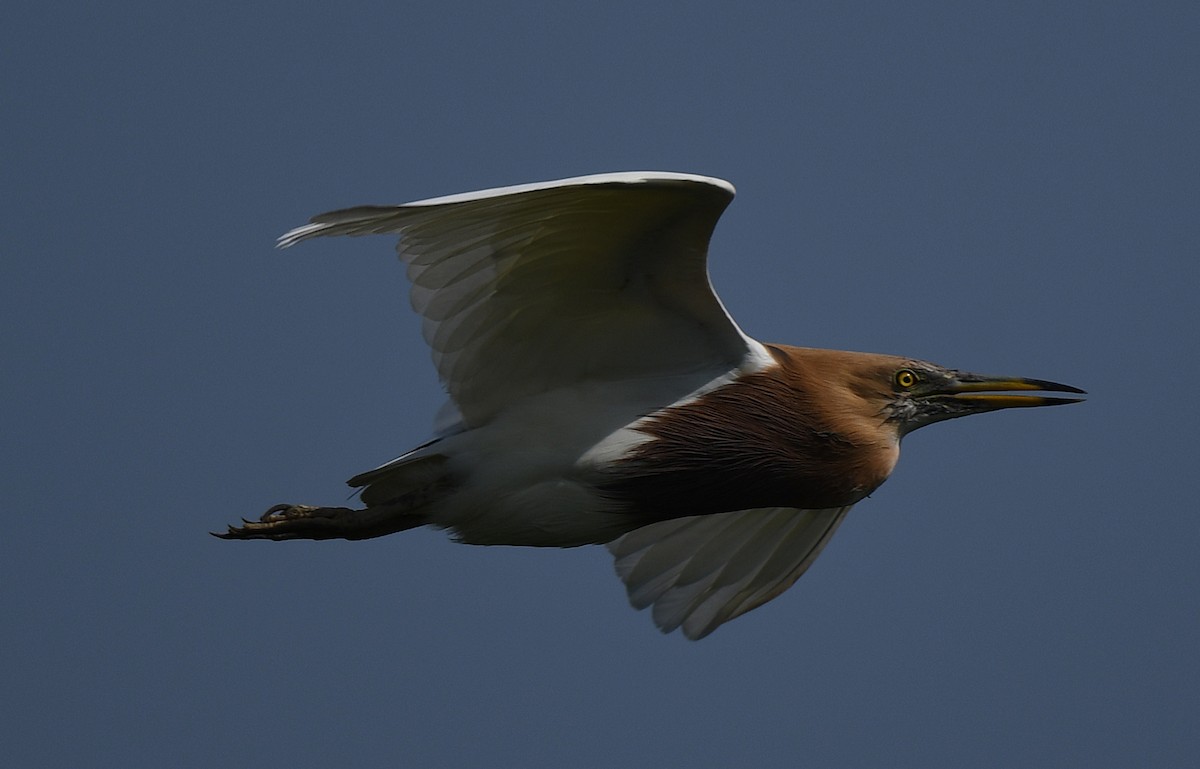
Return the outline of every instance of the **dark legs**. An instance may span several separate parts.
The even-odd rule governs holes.
[[[392,504],[372,506],[362,509],[279,504],[270,508],[256,521],[243,520],[244,526],[229,526],[226,532],[212,534],[223,539],[267,539],[274,540],[309,539],[318,540],[339,538],[353,540],[373,538],[424,525],[427,521],[424,516],[413,512],[409,505]]]

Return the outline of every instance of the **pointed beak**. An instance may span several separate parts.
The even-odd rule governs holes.
[[[1054,392],[1086,395],[1085,391],[1069,385],[1043,380],[1025,378],[995,377],[960,372],[928,394],[932,399],[951,402],[962,409],[962,414],[979,413],[1001,409],[1061,405],[1079,402],[1084,398],[1066,397],[1054,397],[1036,393]]]
[[[893,413],[900,423],[900,431],[902,435],[929,424],[955,418],[1005,409],[1062,405],[1079,402],[1083,398],[1051,396],[1045,393],[1068,393],[1084,395],[1085,391],[1075,387],[1045,380],[1023,378],[987,376],[957,371],[945,371],[942,376],[933,377],[915,387],[908,398],[901,398],[895,404]]]

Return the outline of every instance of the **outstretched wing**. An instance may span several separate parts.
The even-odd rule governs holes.
[[[413,306],[423,318],[423,333],[464,426],[480,426],[513,400],[584,380],[609,381],[737,366],[754,343],[738,329],[711,288],[706,267],[707,246],[716,221],[735,194],[732,185],[718,179],[673,173],[642,172],[591,176],[456,195],[390,207],[365,206],[326,213],[279,238],[281,248],[322,235],[400,234],[398,253],[407,266]]]
[[[666,520],[634,530],[609,544],[618,575],[625,582],[631,604],[639,610],[651,606],[654,623],[665,633],[681,627],[686,638],[700,640],[722,624],[769,601],[788,589],[814,561],[848,512],[850,506],[823,510],[802,510],[790,508],[765,508]]]

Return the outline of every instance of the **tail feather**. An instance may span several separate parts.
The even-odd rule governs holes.
[[[355,476],[347,481],[348,485],[360,489],[360,498],[369,507],[391,505],[403,499],[408,507],[420,507],[446,489],[448,484],[447,459],[445,455],[428,451],[437,441],[432,441],[382,466]]]

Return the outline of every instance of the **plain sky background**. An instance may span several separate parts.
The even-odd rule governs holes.
[[[1200,762],[1200,523],[1196,504],[1200,206],[1200,7],[1195,3],[256,3],[62,3],[9,0],[0,37],[0,389],[0,623],[0,743],[5,766],[236,767],[1016,767],[1185,767]],[[389,238],[325,240],[275,252],[274,237],[328,208],[406,200],[587,173],[641,169],[688,171],[728,178],[740,189],[712,243],[712,280],[740,325],[761,340],[905,354],[971,370],[1054,379],[1089,389],[1086,405],[984,416],[931,427],[908,438],[895,476],[853,512],[811,571],[787,594],[697,643],[661,634],[627,603],[604,549],[467,548],[427,530],[362,543],[228,543],[205,533],[278,502],[342,504],[346,479],[423,441],[442,397]]]

